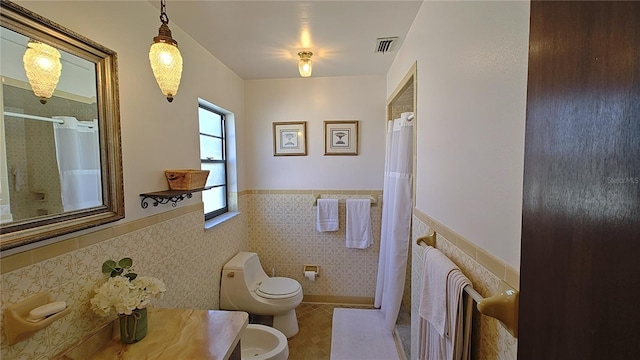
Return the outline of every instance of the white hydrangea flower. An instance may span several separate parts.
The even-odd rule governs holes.
[[[165,284],[160,280],[152,277],[140,276],[131,281],[127,277],[121,276],[111,277],[101,286],[95,291],[96,295],[90,300],[92,309],[98,314],[102,316],[108,316],[114,313],[130,315],[134,309],[142,309],[146,307],[152,297],[160,297],[166,289]]]

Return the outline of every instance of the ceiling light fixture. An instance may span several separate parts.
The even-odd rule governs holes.
[[[302,77],[310,77],[312,73],[312,64],[311,57],[313,53],[309,51],[302,51],[298,53],[299,59],[298,64],[299,68],[299,72]]]
[[[171,31],[168,26],[169,20],[165,10],[165,0],[161,0],[161,13],[160,18],[162,25],[160,26],[158,36],[153,38],[153,43],[149,51],[149,58],[153,73],[162,92],[166,96],[168,101],[172,102],[174,97],[177,93],[181,77],[183,62],[177,43],[171,36]]]
[[[30,84],[35,95],[39,97],[42,104],[45,104],[49,98],[53,95],[61,74],[62,65],[60,59],[61,55],[59,51],[51,46],[34,40],[30,40],[27,45],[27,49],[23,57],[23,62],[25,71]]]

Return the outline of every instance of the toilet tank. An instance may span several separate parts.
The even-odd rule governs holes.
[[[256,253],[250,252],[240,252],[226,263],[223,268],[223,273],[232,272],[242,273],[246,284],[247,288],[251,288],[252,285],[261,280],[268,277],[262,267],[259,259]]]

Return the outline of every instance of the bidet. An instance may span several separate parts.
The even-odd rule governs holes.
[[[287,339],[282,332],[269,326],[256,324],[249,324],[243,332],[241,336],[241,360],[288,360],[289,351]]]

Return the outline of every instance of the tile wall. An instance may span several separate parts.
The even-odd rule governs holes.
[[[375,196],[379,204],[382,198],[381,191],[284,191],[255,190],[239,193],[239,209],[245,210],[235,217],[208,230],[203,230],[202,204],[189,206],[109,228],[51,245],[4,258],[1,262],[1,308],[42,291],[50,292],[56,301],[65,301],[73,308],[72,313],[29,339],[9,347],[2,332],[1,359],[47,359],[78,341],[108,319],[98,317],[88,308],[92,289],[101,282],[100,266],[104,260],[132,256],[138,273],[161,278],[169,288],[164,298],[156,302],[157,306],[204,309],[217,309],[221,269],[225,262],[238,252],[249,249],[258,253],[268,275],[275,268],[276,275],[294,278],[302,284],[304,294],[312,300],[329,302],[338,300],[368,302],[374,298],[380,236],[381,206],[371,206],[374,246],[364,250],[345,248],[345,205],[339,206],[340,230],[334,233],[318,233],[315,226],[316,209],[313,205],[316,196],[340,198]],[[518,289],[518,272],[450,232],[439,231],[437,247],[458,264],[483,297],[495,293],[501,279]],[[474,359],[516,359],[517,341],[497,321],[474,312]],[[416,315],[423,267],[423,249],[415,244],[415,239],[442,227],[417,209],[414,213],[412,233],[412,313]],[[314,283],[303,277],[304,264],[320,265],[320,275]],[[412,316],[412,354],[417,354],[417,316]]]
[[[51,123],[40,121],[26,121],[20,118],[14,118],[8,117],[5,121],[7,168],[9,175],[10,210],[14,221],[50,214],[62,213],[62,205],[60,179],[57,164],[53,128]]]
[[[353,197],[363,197],[374,196],[380,204],[382,197],[382,191],[361,190],[357,191],[321,190],[309,190],[281,191],[257,190],[248,195],[247,203],[249,211],[249,249],[258,253],[265,271],[271,275],[274,268],[277,276],[284,276],[296,279],[301,283],[306,299],[310,297],[329,302],[341,297],[348,297],[350,301],[359,300],[371,302],[375,294],[375,288],[380,238],[381,206],[372,206],[371,211],[374,245],[367,249],[346,249],[345,244],[345,204],[339,203],[339,231],[319,233],[316,229],[316,217],[315,196],[343,199]],[[303,277],[304,264],[320,266],[320,276],[313,282]],[[316,296],[325,297],[320,299]]]
[[[418,308],[422,286],[424,254],[424,247],[416,244],[417,238],[430,234],[434,229],[438,233],[436,247],[451,259],[471,281],[475,290],[485,297],[490,296],[497,293],[501,279],[519,290],[518,272],[494,257],[475,246],[418,210],[414,210],[412,230],[412,282],[411,286],[412,300],[411,323],[412,333],[411,350],[412,358],[417,359],[418,349],[418,336],[419,322]],[[474,309],[473,318],[472,341],[472,359],[478,360],[509,359],[517,359],[517,340],[495,319],[482,315]]]
[[[414,85],[412,80],[404,85],[404,89],[400,92],[390,105],[391,118],[394,119],[400,118],[402,112],[414,112]]]
[[[157,306],[166,307],[205,309],[215,309],[219,307],[219,293],[220,275],[223,264],[238,252],[247,248],[247,217],[244,213],[205,231],[201,204],[197,204],[104,229],[96,232],[4,258],[1,262],[1,308],[40,292],[50,292],[56,301],[65,301],[73,309],[70,314],[26,340],[11,346],[7,345],[6,337],[2,330],[0,359],[47,359],[84,337],[93,329],[109,320],[95,315],[89,306],[92,290],[103,279],[99,269],[106,259],[118,259],[127,256],[132,258],[137,273],[162,279],[167,285],[167,291],[161,300],[156,301]],[[242,211],[246,205],[246,197],[239,197],[239,207]]]

